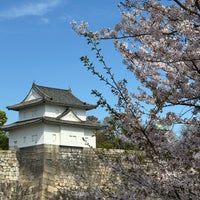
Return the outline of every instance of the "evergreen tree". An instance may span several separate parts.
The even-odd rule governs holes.
[[[7,150],[9,148],[8,141],[8,137],[5,132],[0,130],[0,149],[5,150]],[[0,110],[0,127],[4,125],[5,124],[7,120],[6,113],[4,111]]]

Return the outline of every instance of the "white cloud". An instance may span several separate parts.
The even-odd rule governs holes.
[[[50,22],[51,21],[47,18],[43,17],[40,19],[40,23],[43,24],[49,24]]]
[[[44,15],[53,9],[60,5],[62,0],[45,0],[38,2],[34,2],[26,4],[20,6],[12,7],[10,9],[2,11],[0,11],[0,18],[6,18],[10,19],[15,18],[26,16],[42,16]]]

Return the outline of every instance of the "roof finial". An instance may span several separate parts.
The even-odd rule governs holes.
[[[32,85],[32,86],[35,85],[36,85],[36,81],[34,79]]]
[[[72,90],[70,86],[69,85],[68,90],[71,94],[72,92]]]

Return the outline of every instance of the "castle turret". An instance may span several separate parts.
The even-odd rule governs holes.
[[[94,148],[96,147],[96,143],[95,130],[102,128],[99,123],[90,122],[86,120],[86,111],[96,108],[96,105],[92,105],[84,102],[80,100],[72,94],[71,90],[68,90],[48,87],[37,85],[33,83],[32,87],[27,95],[24,100],[20,103],[6,107],[10,110],[19,111],[19,119],[17,122],[7,125],[3,126],[2,129],[9,132],[9,143],[10,149],[17,148],[25,147],[43,144],[49,144],[65,146],[82,147],[87,147],[88,144]]]

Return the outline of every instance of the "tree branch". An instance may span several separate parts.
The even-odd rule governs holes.
[[[200,14],[190,9],[185,6],[178,0],[174,0],[174,2],[176,2],[180,7],[186,11],[187,11],[191,13],[199,16],[200,18]]]

